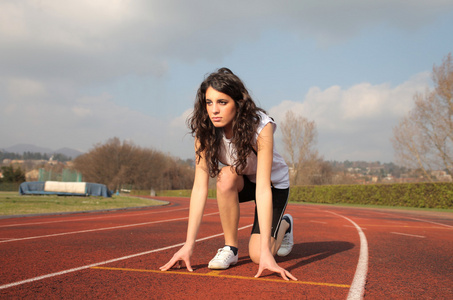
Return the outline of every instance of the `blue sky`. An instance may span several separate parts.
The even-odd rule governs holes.
[[[453,1],[365,1],[361,0],[333,1],[176,1],[115,0],[95,1],[14,1],[0,0],[0,149],[20,143],[29,143],[54,149],[69,147],[86,151],[112,137],[130,141],[142,147],[151,147],[184,159],[193,157],[193,139],[186,133],[185,120],[191,110],[196,90],[206,74],[226,65],[243,79],[258,104],[265,109],[280,123],[286,111],[291,110],[316,123],[318,134],[318,150],[325,160],[359,160],[389,162],[394,160],[391,142],[392,129],[411,108],[413,94],[424,91],[431,83],[430,73],[434,64],[439,65],[444,57],[453,50]],[[279,149],[280,134],[277,130],[276,141]]]

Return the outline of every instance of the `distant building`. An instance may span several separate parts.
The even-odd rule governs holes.
[[[383,177],[383,181],[389,182],[393,182],[394,180],[394,176],[393,178],[392,174],[387,174],[387,175],[384,179]]]
[[[431,172],[431,176],[432,176],[438,180],[438,181],[447,182],[451,182],[452,180],[452,176],[446,173],[445,171],[441,170],[436,170],[438,171],[433,171]]]
[[[39,170],[38,170],[35,169],[30,171],[25,174],[26,178],[26,181],[38,181],[39,175]]]

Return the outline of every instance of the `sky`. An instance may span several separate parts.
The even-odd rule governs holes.
[[[0,149],[23,143],[54,149],[69,147],[85,152],[115,136],[138,146],[155,149],[183,159],[194,158],[193,141],[185,122],[192,109],[197,89],[206,75],[221,67],[228,67],[243,80],[256,103],[270,114],[280,124],[288,110],[315,122],[318,134],[316,148],[325,160],[353,160],[394,162],[394,153],[391,141],[393,129],[410,110],[416,93],[422,93],[432,86],[431,72],[453,49],[453,0],[342,0],[280,0],[241,1],[185,0],[65,0],[0,0]],[[278,128],[275,135],[276,148],[283,153],[281,133]]]

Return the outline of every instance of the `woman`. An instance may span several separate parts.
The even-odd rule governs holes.
[[[285,256],[289,254],[293,245],[293,221],[290,215],[283,215],[287,203],[289,191],[289,181],[288,168],[282,157],[275,151],[273,143],[273,134],[276,129],[274,121],[261,109],[257,107],[240,79],[227,68],[222,68],[206,77],[198,90],[193,112],[188,122],[195,139],[196,166],[194,183],[191,196],[189,218],[186,241],[184,245],[161,270],[166,271],[175,265],[179,267],[182,260],[189,271],[193,271],[190,262],[208,194],[208,185],[209,177],[217,177],[217,198],[221,221],[225,239],[225,246],[219,250],[207,267],[214,269],[225,269],[238,262],[238,239],[239,203],[252,200],[256,200],[255,219],[249,243],[249,255],[253,262],[260,265],[255,277],[259,277],[265,269],[278,273],[286,280],[297,280],[290,272],[278,266],[273,255]],[[220,168],[220,163],[226,166]]]

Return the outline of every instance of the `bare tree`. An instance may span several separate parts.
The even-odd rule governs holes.
[[[321,174],[326,174],[322,160],[319,156],[315,147],[317,142],[317,133],[315,121],[310,121],[300,115],[296,116],[292,111],[288,111],[285,115],[285,119],[281,125],[281,129],[283,136],[283,140],[285,152],[285,159],[290,167],[291,180],[293,185],[306,184],[313,184],[326,181],[320,178]]]
[[[415,117],[410,114],[401,120],[398,126],[393,129],[394,136],[392,140],[396,159],[400,164],[412,169],[420,169],[423,173],[425,177],[432,181],[432,179],[428,172],[431,165],[428,159],[429,157],[429,144],[426,142],[425,137],[419,130],[415,121]]]
[[[74,165],[75,169],[81,172],[85,181],[101,183],[105,184],[111,189],[117,190],[125,186],[133,187],[135,189],[149,189],[153,188],[157,190],[168,189],[181,189],[190,188],[193,182],[193,168],[185,164],[174,158],[152,149],[141,148],[127,141],[122,142],[117,138],[113,138],[108,140],[105,144],[99,144],[87,153],[78,157],[74,161]]]
[[[414,168],[420,168],[428,179],[432,180],[429,171],[439,169],[447,170],[451,174],[453,174],[453,68],[451,53],[445,57],[441,66],[434,66],[432,75],[434,86],[434,90],[428,90],[424,93],[418,93],[414,95],[414,108],[400,122],[393,130],[394,134],[392,141],[397,161],[404,166]]]

